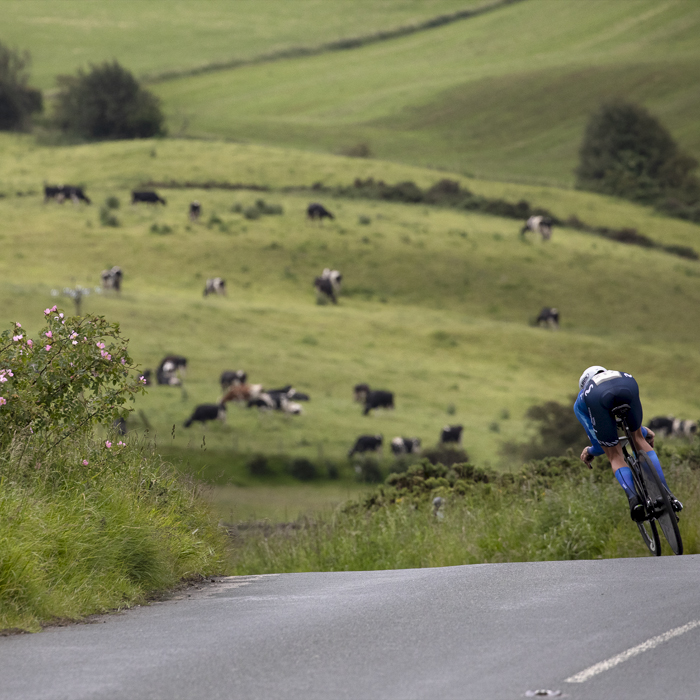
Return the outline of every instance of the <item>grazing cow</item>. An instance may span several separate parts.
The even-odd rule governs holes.
[[[672,416],[661,417],[656,417],[649,421],[648,427],[661,437],[693,437],[697,431],[697,424],[695,421],[678,419]]]
[[[368,415],[371,410],[378,408],[394,408],[394,393],[383,390],[371,390],[367,384],[357,384],[354,389],[354,394],[355,400],[364,403],[364,408],[363,415]]]
[[[421,440],[417,438],[394,437],[391,442],[391,450],[394,455],[409,454],[416,454],[420,453],[421,447]]]
[[[460,444],[463,427],[462,425],[456,425],[454,426],[446,426],[442,429],[440,439],[440,444],[453,443]]]
[[[337,304],[337,301],[333,284],[330,279],[321,277],[316,277],[314,281],[314,285],[319,299],[327,298],[331,300],[333,304]]]
[[[559,313],[557,308],[551,307],[543,307],[536,321],[537,326],[543,325],[547,326],[555,330],[559,328]]]
[[[238,385],[245,384],[247,379],[247,373],[242,370],[238,370],[234,371],[224,371],[221,375],[220,382],[223,391],[234,385]]]
[[[369,451],[373,451],[375,452],[381,449],[383,441],[383,435],[361,435],[356,440],[354,445],[348,454],[348,457],[352,457],[355,453],[364,453]]]
[[[156,192],[150,191],[132,191],[132,206],[139,202],[151,204],[156,204],[158,203],[166,205],[166,200],[160,197]]]
[[[207,279],[205,284],[204,295],[205,297],[211,294],[226,295],[226,285],[225,280],[219,277]]]
[[[66,199],[70,199],[75,205],[81,201],[91,204],[91,200],[86,195],[81,187],[69,185],[62,185],[54,186],[44,185],[44,191],[45,195],[44,202],[45,203],[52,199],[62,204]]]
[[[318,203],[312,203],[308,205],[307,212],[307,217],[312,220],[322,220],[326,218],[333,220],[334,218],[333,214],[326,209],[322,204]]]
[[[262,392],[262,385],[258,385],[238,384],[234,383],[228,387],[220,401],[221,404],[231,401],[236,401],[238,402],[247,401],[252,398],[257,398]]]
[[[109,270],[103,270],[100,274],[102,286],[103,290],[108,290],[112,289],[118,292],[120,292],[123,275],[121,268],[116,265]]]
[[[326,267],[321,274],[321,279],[326,279],[330,280],[332,286],[335,293],[338,293],[340,290],[342,279],[342,274],[337,270],[332,270]]]
[[[198,421],[203,424],[208,421],[215,420],[220,420],[225,423],[226,411],[225,405],[221,404],[201,404],[196,407],[193,413],[187,421],[183,424],[185,428],[189,428],[193,422]]]
[[[156,373],[158,385],[179,386],[182,384],[179,374],[184,376],[187,364],[187,359],[182,356],[173,355],[164,357],[161,362]]]
[[[523,236],[529,231],[540,234],[545,241],[550,239],[552,234],[552,222],[551,218],[543,216],[530,216],[521,230],[519,235]]]
[[[201,214],[201,207],[200,202],[196,200],[190,203],[189,212],[189,219],[194,222],[194,221],[198,220]]]

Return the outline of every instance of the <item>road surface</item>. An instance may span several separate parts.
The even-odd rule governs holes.
[[[52,628],[38,634],[0,638],[0,698],[56,700],[108,699],[205,700],[408,700],[413,699],[478,700],[520,698],[535,690],[558,690],[567,698],[600,700],[695,699],[700,697],[700,556],[667,557],[617,560],[499,564],[396,571],[293,574],[227,578],[179,598],[96,619],[91,623]]]

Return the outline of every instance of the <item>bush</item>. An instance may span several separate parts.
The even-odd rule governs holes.
[[[698,162],[681,152],[670,134],[660,122],[640,106],[619,101],[602,105],[598,112],[592,116],[587,126],[579,154],[581,160],[576,171],[578,188],[617,196],[644,203],[655,203],[666,197],[673,196],[683,202],[688,203],[700,200],[700,184],[691,174]]]
[[[433,465],[441,464],[448,467],[457,464],[469,462],[469,457],[464,449],[457,447],[451,447],[444,445],[439,445],[423,452],[423,456]]]
[[[148,91],[142,88],[132,74],[116,62],[93,66],[87,74],[80,70],[76,76],[59,76],[57,80],[59,87],[55,108],[54,121],[61,130],[88,139],[122,139],[143,138],[165,135],[164,120],[158,98]]]
[[[31,115],[42,111],[43,107],[42,95],[40,91],[27,85],[29,77],[27,70],[31,60],[28,52],[20,53],[7,47],[0,43],[0,130],[20,130],[28,128]]]
[[[249,473],[254,476],[266,476],[272,473],[269,466],[267,457],[263,454],[255,454],[246,462],[246,467]]]
[[[120,226],[120,223],[117,217],[113,214],[111,209],[107,203],[100,210],[99,215],[100,221],[103,226],[116,227]]]
[[[302,481],[309,481],[315,479],[318,475],[316,467],[311,461],[305,458],[297,458],[292,460],[288,468],[289,472],[293,477]]]
[[[119,209],[120,205],[119,199],[115,196],[109,196],[105,201],[105,206],[109,209]]]

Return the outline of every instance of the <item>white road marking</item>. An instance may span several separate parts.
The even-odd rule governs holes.
[[[566,679],[565,682],[570,683],[582,683],[599,674],[610,669],[631,658],[646,651],[650,650],[663,643],[673,638],[681,635],[699,626],[700,626],[700,620],[695,620],[684,625],[673,629],[665,633],[652,638],[609,659],[598,663]]]

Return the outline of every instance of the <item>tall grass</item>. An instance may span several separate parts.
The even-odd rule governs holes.
[[[0,455],[0,629],[15,628],[37,631],[41,624],[62,618],[75,619],[88,614],[128,606],[144,601],[151,593],[175,586],[180,580],[224,571],[226,539],[214,522],[193,483],[184,480],[146,446],[132,443],[123,446],[81,438],[71,445],[55,449],[49,457],[37,462],[37,455],[44,454],[35,443],[14,444]]]
[[[426,479],[417,498],[409,489],[395,491],[386,487],[372,498],[352,504],[324,517],[303,519],[291,525],[234,531],[234,571],[239,574],[274,572],[368,570],[444,566],[480,563],[629,557],[649,555],[634,524],[629,517],[626,498],[608,468],[601,465],[593,472],[575,466],[575,460],[549,460],[549,475],[538,474],[537,469],[523,472],[515,481],[497,477],[492,483],[457,481],[451,487],[445,478]],[[700,495],[695,464],[678,460],[665,472],[685,506],[680,525],[687,554],[700,552]],[[444,499],[439,510],[433,502],[438,495]],[[414,471],[408,480],[421,479]],[[559,465],[564,473],[555,474]],[[664,553],[671,551],[664,543]]]

